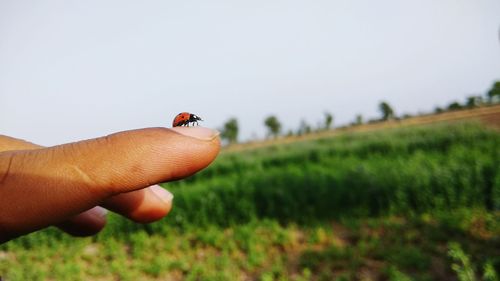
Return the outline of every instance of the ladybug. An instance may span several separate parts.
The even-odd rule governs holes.
[[[198,121],[203,121],[199,116],[187,112],[183,112],[181,113],[180,113],[174,118],[172,126],[174,127],[181,126],[189,126],[190,123],[196,123],[196,125],[198,125]]]

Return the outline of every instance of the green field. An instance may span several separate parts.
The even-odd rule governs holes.
[[[0,245],[0,275],[8,280],[457,280],[494,280],[500,271],[500,132],[477,123],[456,123],[382,130],[368,133],[347,133],[336,136],[243,150],[236,152],[224,151],[209,168],[186,180],[164,185],[175,194],[174,208],[168,217],[154,224],[141,226],[111,214],[109,226],[94,238],[74,239],[52,228]]]

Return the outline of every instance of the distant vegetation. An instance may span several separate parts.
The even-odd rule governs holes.
[[[325,112],[324,128],[325,130],[329,130],[333,125],[333,118],[334,118],[332,114],[328,112]]]
[[[231,118],[226,122],[221,130],[221,138],[227,141],[229,144],[236,143],[238,138],[239,128],[239,124],[236,118]]]
[[[385,121],[386,121],[395,117],[394,111],[390,105],[386,102],[381,102],[379,105],[379,109],[382,115],[382,120]]]
[[[270,136],[277,137],[279,134],[280,136],[282,126],[281,123],[276,116],[271,115],[265,119],[264,123],[268,130],[268,136]]]
[[[493,85],[491,89],[489,90],[487,94],[489,104],[490,103],[496,103],[500,102],[500,81],[496,81]]]
[[[333,115],[329,112],[325,112],[325,118],[317,128],[312,127],[306,120],[302,119],[296,132],[290,130],[286,132],[282,132],[282,124],[276,115],[270,115],[264,120],[264,124],[267,130],[267,137],[278,137],[284,133],[287,136],[300,136],[324,130],[328,130],[333,128]],[[500,81],[496,81],[492,86],[490,90],[486,92],[484,96],[478,95],[467,97],[464,102],[454,101],[444,107],[436,107],[433,113],[438,114],[446,112],[459,110],[468,109],[500,103]],[[413,117],[413,115],[407,113],[400,116],[397,116],[393,107],[387,101],[383,101],[378,104],[378,108],[381,114],[380,118],[376,119],[368,120],[368,123],[374,123],[396,119],[398,120]],[[239,129],[238,123],[236,118],[232,117],[226,122],[221,130],[221,137],[228,144],[233,144],[237,142]],[[354,121],[348,126],[358,126],[364,124],[363,115],[357,115]]]

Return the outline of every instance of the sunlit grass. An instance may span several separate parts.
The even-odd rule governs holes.
[[[257,221],[225,228],[214,226],[184,230],[172,227],[167,235],[149,234],[142,230],[131,232],[126,240],[119,238],[66,240],[52,246],[42,245],[29,249],[16,245],[8,245],[1,253],[0,271],[11,280],[83,280],[96,279],[111,280],[235,280],[308,280],[312,278],[319,280],[331,280],[338,278],[357,280],[364,276],[376,280],[405,276],[417,280],[439,280],[440,274],[453,277],[452,262],[448,257],[448,242],[453,241],[473,257],[471,263],[480,265],[488,263],[498,266],[500,250],[498,239],[499,215],[477,211],[454,215],[437,216],[430,219],[427,214],[408,217],[383,217],[367,219],[351,219],[333,223],[325,223],[312,226],[302,226],[294,224],[282,225],[273,220]],[[484,225],[483,232],[490,234],[480,237],[474,236],[471,231],[475,224],[448,225],[448,219],[452,218],[457,222],[463,221],[464,214],[471,223],[489,215],[493,223]],[[45,234],[38,233],[33,235],[33,240]]]

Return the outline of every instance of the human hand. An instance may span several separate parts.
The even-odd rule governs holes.
[[[66,232],[76,236],[88,236],[98,233],[106,224],[105,211],[109,209],[137,222],[144,223],[155,221],[167,215],[171,208],[173,196],[167,191],[155,184],[181,179],[193,174],[209,165],[216,157],[221,147],[217,132],[203,127],[177,127],[172,129],[160,128],[150,128],[121,132],[104,137],[45,148],[22,140],[0,135],[0,244],[19,236],[54,225]]]

